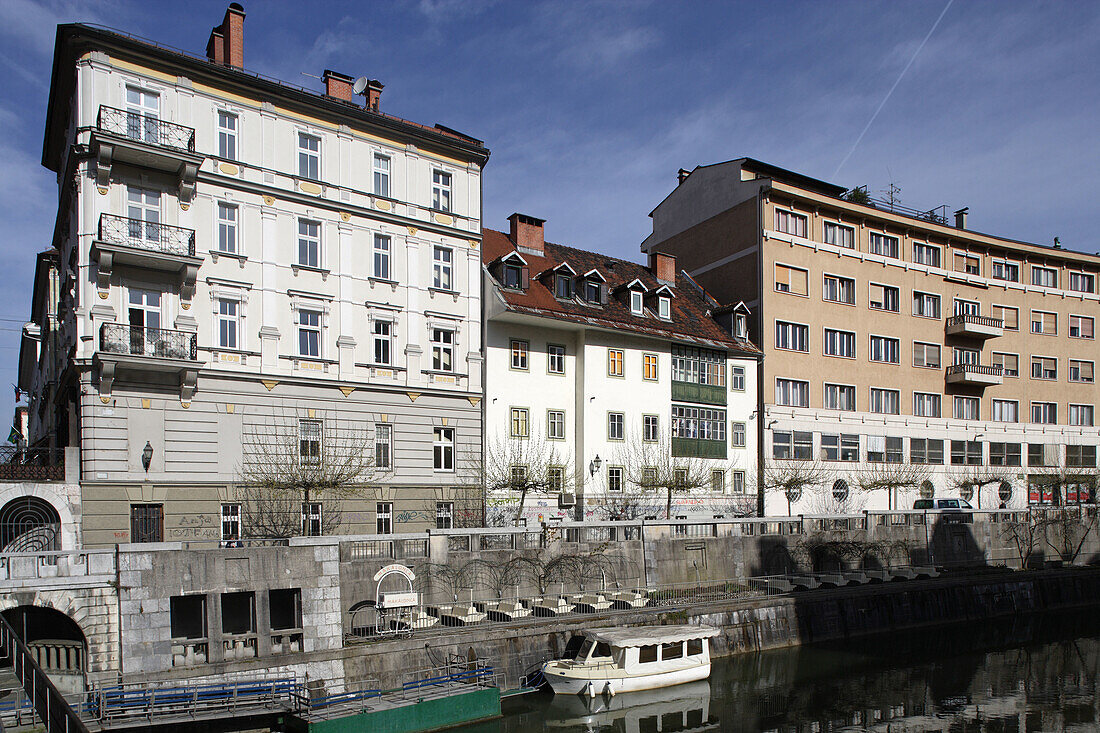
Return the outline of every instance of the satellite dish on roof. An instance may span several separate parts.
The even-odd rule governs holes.
[[[361,76],[354,81],[352,89],[355,94],[359,95],[363,94],[367,87],[368,80],[365,76]]]

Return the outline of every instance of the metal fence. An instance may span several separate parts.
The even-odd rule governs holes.
[[[195,333],[167,329],[136,326],[114,323],[105,323],[101,325],[100,338],[100,350],[108,353],[165,358],[190,361],[197,361],[197,337]]]
[[[110,214],[102,214],[100,218],[98,238],[103,242],[120,246],[172,255],[194,257],[196,253],[195,234],[194,230],[145,220]]]
[[[64,479],[64,448],[30,448],[13,445],[2,445],[0,449],[0,481],[55,481]]]
[[[97,119],[97,129],[135,141],[191,153],[195,152],[195,129],[167,121],[152,115],[133,110],[127,110],[101,105]]]

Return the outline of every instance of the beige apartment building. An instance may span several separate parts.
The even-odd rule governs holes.
[[[740,159],[681,172],[679,186],[652,211],[653,232],[642,244],[643,251],[673,254],[690,275],[723,303],[744,302],[753,314],[749,337],[764,350],[762,384],[765,419],[757,422],[768,465],[761,474],[769,514],[910,507],[917,496],[962,496],[983,507],[1019,507],[1029,503],[1092,501],[1098,443],[1095,324],[1100,256],[987,235],[968,229],[966,208],[949,221],[944,210],[921,212],[869,199],[863,191],[853,191],[751,159]]]

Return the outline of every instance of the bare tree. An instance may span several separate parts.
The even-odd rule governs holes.
[[[788,517],[792,514],[792,504],[800,500],[806,492],[816,487],[823,486],[830,482],[834,474],[834,470],[826,464],[818,461],[790,459],[772,459],[765,461],[763,472],[763,492],[781,492],[786,500],[788,508]]]
[[[929,469],[926,465],[907,463],[884,463],[877,462],[868,464],[853,478],[860,491],[867,493],[885,491],[888,497],[888,509],[893,510],[897,508],[898,492],[907,489],[916,489],[929,476]]]
[[[245,422],[243,427],[239,476],[243,502],[245,535],[258,538],[284,538],[302,534],[331,534],[341,523],[343,501],[350,497],[368,495],[378,490],[371,485],[381,475],[375,466],[375,451],[366,426],[315,410],[290,410]],[[319,516],[313,513],[311,503],[325,502]]]
[[[1006,466],[994,466],[973,465],[957,467],[948,474],[948,485],[958,492],[960,496],[968,501],[976,496],[975,507],[982,508],[982,494],[984,489],[994,488],[999,490],[1002,483],[1006,482],[1010,483],[1013,476],[1013,469]]]
[[[713,486],[716,472],[721,472],[723,487],[730,468],[729,463],[697,457],[673,455],[671,440],[662,435],[655,441],[636,440],[623,444],[616,452],[614,461],[624,467],[624,482],[642,491],[663,491],[665,495],[665,518],[670,520],[673,493],[689,493]]]
[[[1050,548],[1055,551],[1064,562],[1071,563],[1077,559],[1086,541],[1097,525],[1097,513],[1092,507],[1065,506],[1058,508],[1041,510],[1040,524],[1043,529],[1043,539]]]
[[[864,507],[868,496],[857,488],[853,489],[846,479],[836,479],[830,484],[812,487],[808,495],[808,508],[810,514],[824,514],[845,515],[859,513]]]
[[[607,492],[597,500],[589,502],[598,517],[606,521],[630,521],[657,516],[660,509],[660,498],[655,489],[646,489],[628,482],[621,491]]]
[[[512,523],[518,523],[522,516],[528,493],[556,493],[573,491],[575,481],[572,455],[567,446],[533,435],[527,438],[496,439],[481,452],[472,452],[467,459],[467,466],[464,472],[467,482],[474,487],[481,487],[486,493],[513,492],[518,494],[519,501]]]
[[[1036,513],[1026,510],[1019,513],[1011,520],[1002,524],[1001,537],[1014,548],[1019,559],[1021,569],[1026,568],[1039,546],[1044,530]]]
[[[486,504],[483,490],[477,486],[469,484],[449,487],[439,487],[434,490],[432,496],[424,500],[423,507],[420,514],[429,521],[437,521],[441,515],[440,505],[450,505],[451,528],[471,528],[485,526],[486,520]]]

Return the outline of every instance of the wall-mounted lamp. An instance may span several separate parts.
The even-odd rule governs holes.
[[[594,476],[600,469],[602,465],[602,461],[598,454],[597,454],[595,458],[591,461],[589,466],[590,472],[590,476]]]
[[[148,440],[146,446],[142,449],[141,458],[142,465],[146,473],[148,472],[151,462],[153,454],[153,448]]]
[[[757,415],[757,411],[755,410],[753,411],[752,411],[748,417],[748,420],[751,421],[755,419]]]
[[[777,419],[773,419],[768,423],[767,428],[767,429],[771,429],[773,427],[778,424],[779,421]]]

